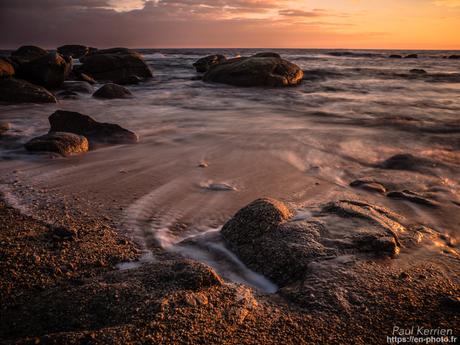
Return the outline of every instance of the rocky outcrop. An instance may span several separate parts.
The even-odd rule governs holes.
[[[132,93],[126,88],[122,86],[116,84],[110,83],[104,85],[96,91],[93,95],[93,97],[98,98],[108,99],[127,98],[132,96]]]
[[[32,60],[21,65],[17,73],[19,77],[39,85],[49,88],[56,88],[62,85],[64,81],[70,73],[72,68],[72,64],[70,60],[65,58],[57,53],[52,53]]]
[[[89,53],[89,48],[85,46],[81,45],[65,45],[57,48],[57,52],[65,56],[69,56],[75,59],[79,59]]]
[[[61,132],[51,132],[47,134],[39,137],[35,137],[25,144],[25,148],[30,151],[45,152],[53,152],[58,153],[65,156],[72,154],[82,153],[87,152],[89,148],[89,144],[87,139],[83,136],[71,133]]]
[[[198,73],[203,73],[207,72],[210,68],[227,60],[225,56],[218,54],[214,54],[216,55],[211,55],[201,58],[194,63],[193,65]]]
[[[9,60],[4,58],[0,58],[0,78],[6,78],[11,77],[15,74],[15,70],[13,65],[12,64]]]
[[[21,47],[11,53],[11,56],[12,60],[19,64],[20,64],[31,61],[37,58],[48,55],[47,51],[39,47],[33,46],[21,46]]]
[[[280,87],[285,86],[294,86],[301,83],[303,76],[303,71],[296,65],[280,58],[270,57],[250,57],[248,58],[241,58],[228,60],[215,66],[203,76],[203,81],[208,82],[212,82],[228,84],[238,86]]]
[[[138,143],[138,136],[134,133],[116,124],[106,123],[101,123],[96,121],[89,116],[74,112],[58,110],[49,117],[49,121],[51,126],[50,132],[69,132],[84,136],[89,139],[90,145],[97,143],[116,144],[123,144]]]
[[[148,78],[152,77],[152,72],[144,60],[141,54],[125,48],[112,48],[114,49],[100,50],[82,58],[81,60],[83,64],[78,70],[79,73],[83,73],[99,81],[109,81],[115,83],[123,82],[128,78],[134,76],[142,78]]]
[[[54,95],[48,91],[44,88],[40,86],[35,85],[23,80],[17,79],[0,79],[0,102],[12,104],[17,103],[56,103],[57,101]]]

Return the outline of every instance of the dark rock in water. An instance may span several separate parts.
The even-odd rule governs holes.
[[[258,53],[252,56],[253,57],[268,57],[281,58],[280,54],[272,52],[260,52],[262,53]]]
[[[427,206],[435,207],[439,206],[438,202],[417,193],[413,192],[409,190],[406,190],[402,191],[394,191],[387,193],[387,197],[396,199],[400,199],[409,201],[414,203],[421,204]]]
[[[109,81],[117,83],[134,75],[143,78],[152,78],[152,72],[144,60],[141,54],[125,48],[112,48],[114,49],[101,50],[86,56],[81,59],[83,64],[78,70],[79,73],[83,73],[99,81]]]
[[[53,152],[58,153],[65,156],[72,154],[87,152],[89,148],[89,144],[87,139],[83,136],[71,133],[61,132],[51,132],[47,134],[39,137],[35,137],[25,144],[26,149],[30,151],[36,151]]]
[[[78,99],[79,97],[78,93],[73,91],[67,90],[63,90],[65,91],[58,92],[56,95],[58,98],[63,99]]]
[[[81,45],[65,45],[57,48],[57,52],[63,55],[68,56],[69,56],[75,59],[79,59],[89,53],[89,48],[85,46]]]
[[[413,156],[412,154],[398,154],[391,157],[378,165],[378,167],[385,169],[396,170],[421,171],[426,169],[424,168],[433,168],[439,165],[435,162],[425,158]]]
[[[49,88],[55,88],[60,87],[70,73],[72,68],[72,63],[59,54],[57,53],[51,53],[28,62],[21,65],[19,70],[17,71],[17,75],[24,79],[39,85]]]
[[[138,84],[143,81],[143,79],[135,75],[130,75],[132,76],[129,76],[120,80],[118,83],[118,84],[123,85],[129,85]]]
[[[4,58],[0,58],[0,78],[7,78],[11,77],[15,74],[15,70],[13,65],[12,64],[9,60]]]
[[[89,116],[74,112],[58,110],[49,117],[49,121],[51,126],[50,131],[55,132],[69,132],[84,136],[88,139],[91,145],[94,142],[113,144],[136,143],[138,142],[138,136],[134,133],[116,124],[104,123],[97,122]]]
[[[414,74],[423,75],[427,74],[427,72],[425,70],[421,69],[412,69],[411,68],[410,73]]]
[[[79,81],[83,81],[88,83],[92,85],[96,84],[96,81],[91,77],[83,73],[80,73],[77,78]]]
[[[225,56],[218,54],[214,55],[212,55],[201,58],[194,63],[193,66],[195,67],[196,71],[200,73],[204,73],[208,71],[210,68],[227,60]]]
[[[11,53],[11,58],[16,62],[20,64],[31,61],[37,58],[48,55],[48,51],[45,50],[39,47],[33,46],[21,46],[21,47]]]
[[[111,99],[124,98],[131,97],[132,93],[126,88],[122,86],[116,84],[110,83],[104,85],[96,91],[92,96],[98,98]]]
[[[10,123],[6,122],[0,122],[0,135],[1,135],[9,130],[11,127]]]
[[[264,87],[262,86],[271,87],[294,86],[301,83],[303,76],[303,72],[298,66],[283,59],[277,58],[271,58],[251,57],[249,58],[243,58],[228,60],[215,66],[206,73],[203,77],[203,81],[208,82],[212,82],[228,84],[238,86],[244,86],[248,87],[255,86]]]
[[[418,54],[410,54],[404,57],[406,59],[416,59],[418,58]]]
[[[460,55],[457,55],[453,54],[455,55],[451,55],[447,58],[450,59],[460,59]]]
[[[363,179],[359,179],[350,183],[350,186],[353,187],[360,188],[368,191],[375,192],[383,194],[386,192],[386,188],[380,183],[376,182],[372,180]]]
[[[52,94],[44,88],[40,86],[35,85],[23,80],[17,79],[0,79],[0,102],[11,103],[9,104],[20,103],[56,103],[57,101],[54,95]]]
[[[65,81],[62,86],[62,89],[73,92],[80,93],[84,93],[88,94],[93,93],[94,90],[91,84],[87,82],[83,81]]]
[[[401,59],[402,57],[402,55],[397,54],[393,54],[388,57],[390,58],[397,59]]]

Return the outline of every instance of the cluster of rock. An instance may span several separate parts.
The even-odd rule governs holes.
[[[198,73],[204,73],[202,80],[208,82],[222,83],[236,86],[251,87],[272,87],[295,86],[301,83],[304,73],[300,67],[282,58],[279,54],[270,52],[264,52],[248,57],[240,57],[228,59],[221,55],[211,55],[198,60],[193,64]]]
[[[116,124],[97,122],[89,116],[75,112],[58,110],[49,117],[50,127],[49,133],[32,139],[25,144],[26,149],[30,151],[35,151],[54,152],[65,156],[68,155],[86,152],[99,144],[130,144],[138,142],[138,136],[134,133]]]
[[[138,83],[144,79],[152,77],[152,72],[144,60],[141,54],[126,48],[117,48],[101,50],[78,45],[68,45],[57,48],[57,52],[49,52],[41,48],[33,46],[23,46],[11,53],[9,58],[0,58],[0,102],[7,103],[57,103],[56,95],[63,98],[77,98],[79,93],[93,92],[91,85],[97,82],[110,83],[94,96],[101,98],[123,98],[132,94],[125,88],[111,83],[127,85]],[[73,66],[73,59],[79,59],[82,64]],[[74,83],[73,87],[69,87],[68,81],[79,82],[79,84]]]

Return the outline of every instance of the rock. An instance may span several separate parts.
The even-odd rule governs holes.
[[[433,168],[437,166],[437,163],[429,159],[424,158],[415,156],[411,154],[398,154],[393,156],[376,166],[384,169],[397,170],[420,171],[426,170],[426,168]]]
[[[268,57],[281,58],[280,54],[272,52],[260,52],[262,53],[258,53],[252,56],[253,57]]]
[[[83,73],[99,81],[110,81],[114,83],[118,83],[123,80],[134,75],[143,78],[152,78],[152,72],[140,54],[134,51],[124,48],[114,48],[112,49],[98,51],[81,59],[83,65],[79,68],[78,72]]]
[[[460,297],[452,296],[442,296],[439,300],[439,305],[444,309],[457,314],[460,314]]]
[[[138,136],[134,133],[116,124],[104,123],[97,122],[89,116],[74,112],[58,110],[49,117],[49,120],[51,127],[50,131],[55,132],[69,132],[84,136],[88,139],[91,146],[94,142],[98,143],[119,144],[138,143]]]
[[[96,84],[96,81],[91,77],[83,73],[80,73],[77,78],[78,80],[82,81],[87,82],[92,85]]]
[[[451,55],[447,58],[450,59],[460,59],[460,55],[457,55],[453,54],[455,55]]]
[[[20,64],[31,61],[37,58],[48,55],[47,51],[39,47],[33,46],[22,46],[15,51],[11,53],[11,58],[16,62]]]
[[[207,72],[210,68],[227,60],[225,56],[218,54],[214,54],[216,55],[211,55],[201,58],[194,63],[193,65],[198,73],[203,73]]]
[[[75,240],[78,236],[77,232],[73,229],[68,228],[59,226],[49,226],[49,230],[51,235],[53,239],[58,240],[64,241],[67,240]]]
[[[350,183],[350,186],[353,187],[360,188],[371,192],[375,192],[383,194],[386,192],[386,188],[380,183],[376,182],[372,180],[363,179],[359,179]]]
[[[51,53],[28,62],[21,65],[17,72],[18,76],[33,83],[50,88],[59,88],[70,73],[72,68],[72,63],[59,54],[57,53]]]
[[[0,58],[0,78],[7,78],[11,77],[15,74],[15,70],[13,66],[9,60],[4,58]]]
[[[438,202],[435,201],[420,194],[413,192],[409,190],[405,190],[401,191],[394,191],[387,193],[386,197],[397,199],[402,199],[411,202],[424,205],[427,206],[435,207],[439,206]]]
[[[135,75],[130,75],[132,76],[129,76],[120,80],[118,84],[123,85],[127,85],[138,84],[143,81],[143,79]]]
[[[11,124],[7,122],[0,122],[0,135],[1,135],[6,132],[11,128]]]
[[[87,82],[83,81],[65,81],[62,86],[62,89],[73,92],[80,93],[84,93],[88,94],[93,93],[94,90],[91,84]]]
[[[390,58],[396,59],[400,59],[403,57],[401,55],[397,54],[393,54],[388,57]]]
[[[85,137],[71,133],[61,132],[51,132],[47,134],[39,137],[35,137],[25,144],[26,149],[30,151],[36,151],[55,152],[65,156],[72,154],[87,152],[89,148],[89,144],[87,139]]]
[[[78,93],[73,91],[64,90],[64,91],[59,92],[56,94],[58,98],[63,99],[78,99],[79,97]]]
[[[237,189],[233,186],[229,184],[225,183],[214,183],[210,182],[212,183],[206,183],[202,184],[202,187],[208,190],[215,191],[236,191]],[[203,167],[205,166],[200,166]]]
[[[81,45],[65,45],[57,48],[57,52],[63,55],[68,56],[69,56],[75,59],[79,59],[89,53],[89,48],[85,46]]]
[[[418,55],[416,54],[410,54],[404,57],[406,59],[417,59],[418,57]]]
[[[203,77],[203,81],[208,82],[214,82],[228,84],[238,86],[263,86],[270,87],[293,86],[298,85],[302,80],[303,76],[303,72],[298,66],[283,59],[270,57],[251,57],[249,58],[243,58],[228,60],[215,66],[206,73]]]
[[[0,102],[11,103],[9,104],[20,103],[56,103],[57,101],[54,95],[41,86],[34,85],[26,81],[18,79],[0,79]]]
[[[427,72],[425,70],[421,69],[412,69],[411,68],[410,73],[414,74],[423,75],[427,74]]]
[[[126,88],[122,86],[116,84],[110,83],[104,85],[96,91],[93,95],[93,97],[100,98],[108,99],[127,98],[132,96],[132,93]]]

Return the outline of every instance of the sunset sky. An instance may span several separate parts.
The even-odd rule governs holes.
[[[0,0],[0,27],[2,34],[0,40],[0,48],[13,48],[25,44],[33,44],[51,48],[64,44],[78,43],[98,47],[120,46],[133,47],[183,47],[334,48],[441,49],[460,49],[460,0],[278,0],[121,0]]]

